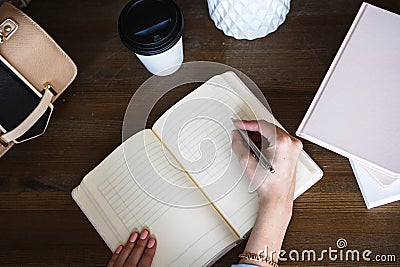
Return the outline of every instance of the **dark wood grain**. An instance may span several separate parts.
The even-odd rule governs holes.
[[[130,51],[125,48],[118,37],[117,28],[118,15],[126,1],[100,1],[34,0],[25,11],[53,37],[77,63],[79,70],[78,78],[57,101],[53,118],[44,136],[15,147],[0,160],[0,266],[86,266],[105,265],[111,253],[93,228],[70,197],[70,192],[92,168],[121,143],[121,130],[124,113],[132,94],[150,75]],[[290,133],[294,133],[310,103],[354,18],[361,4],[361,0],[316,0],[292,1],[291,10],[284,24],[274,33],[265,38],[252,41],[240,41],[226,36],[214,26],[208,15],[206,0],[198,1],[183,1],[178,1],[185,17],[184,48],[186,62],[200,60],[221,62],[241,70],[256,82],[267,98],[275,115]],[[304,141],[304,148],[324,170],[324,178],[296,200],[293,215],[283,246],[286,251],[308,249],[320,251],[329,247],[336,248],[336,239],[347,238],[349,248],[362,250],[369,249],[376,254],[396,254],[397,263],[333,262],[326,259],[322,262],[281,262],[282,266],[400,266],[400,201],[370,210],[366,208],[347,159],[308,142]],[[215,266],[225,266],[237,262],[237,255],[243,248],[244,242],[221,259]],[[400,14],[400,2],[396,0],[369,1]],[[169,97],[162,101],[153,116],[157,117],[164,110],[177,101],[177,97]]]

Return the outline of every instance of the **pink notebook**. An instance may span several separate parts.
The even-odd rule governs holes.
[[[400,178],[400,15],[395,14],[366,3],[363,3],[356,17],[305,116],[296,133],[301,137],[363,164],[363,165],[392,178]]]

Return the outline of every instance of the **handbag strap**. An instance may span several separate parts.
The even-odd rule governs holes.
[[[32,111],[30,115],[26,117],[24,121],[23,121],[16,127],[14,129],[7,132],[1,136],[0,137],[2,140],[8,143],[15,140],[20,137],[30,129],[42,116],[46,111],[49,106],[54,95],[53,94],[50,89],[45,87],[43,96],[42,97],[39,103],[36,108]]]

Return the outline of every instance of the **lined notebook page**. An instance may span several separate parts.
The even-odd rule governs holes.
[[[234,129],[231,118],[254,119],[253,113],[234,91],[226,87],[213,84],[213,80],[221,85],[218,79],[212,77],[212,80],[201,86],[179,102],[162,116],[152,128],[160,137],[195,180],[199,183],[206,194],[216,205],[224,216],[236,230],[241,237],[245,235],[254,224],[258,207],[256,194],[248,194],[248,182],[231,148],[231,134]]]
[[[241,236],[245,235],[254,225],[258,207],[256,194],[248,192],[249,182],[231,148],[231,133],[234,128],[230,117],[245,119],[262,119],[280,125],[272,115],[240,80],[234,73],[228,72],[214,77],[177,103],[162,116],[154,125],[153,129],[170,149],[195,180],[201,185],[204,191],[239,234]],[[297,197],[322,177],[322,172],[303,150],[297,166],[295,197]]]
[[[84,178],[82,183],[72,194],[80,207],[84,207],[84,211],[109,246],[111,250],[115,250],[118,245],[125,243],[132,231],[147,226],[157,238],[158,246],[154,262],[155,266],[177,266],[200,265],[205,263],[217,253],[237,239],[230,229],[214,209],[209,205],[196,208],[181,208],[168,205],[162,202],[178,205],[184,204],[188,206],[206,202],[203,196],[184,172],[178,169],[165,158],[163,147],[151,130],[145,130],[128,139],[91,172]]]

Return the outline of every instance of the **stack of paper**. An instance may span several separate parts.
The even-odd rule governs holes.
[[[355,19],[321,85],[311,105],[297,131],[297,135],[351,159],[353,169],[368,208],[376,207],[400,199],[400,125],[398,117],[400,113],[400,33],[400,16],[369,4],[363,3]]]

